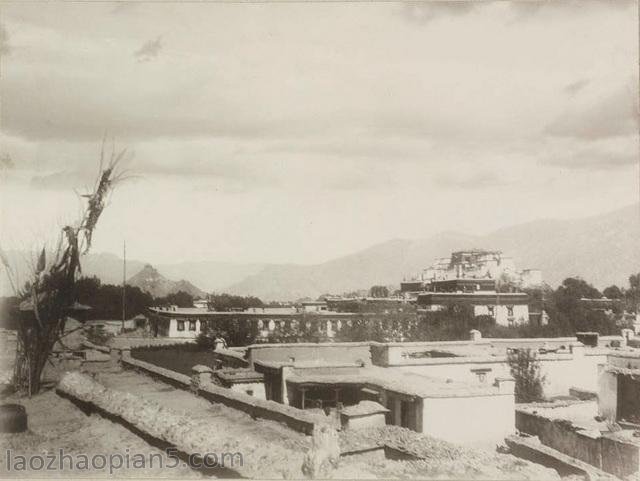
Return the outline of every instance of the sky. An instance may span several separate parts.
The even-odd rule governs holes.
[[[55,238],[61,225],[78,219],[82,193],[94,183],[103,136],[111,148],[128,150],[122,165],[129,177],[114,192],[95,232],[93,251],[120,253],[126,238],[128,257],[158,263],[207,260],[314,264],[394,238],[423,238],[447,230],[476,234],[541,218],[572,218],[610,211],[638,201],[638,6],[629,0],[560,2],[284,3],[0,2],[0,247],[30,249]]]

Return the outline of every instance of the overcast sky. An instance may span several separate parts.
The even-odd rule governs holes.
[[[610,210],[638,201],[638,15],[635,1],[572,2],[400,3],[163,4],[155,3],[2,3],[0,22],[1,88],[2,247],[34,247],[38,239],[54,237],[56,226],[77,216],[79,201],[74,191],[92,183],[105,130],[132,153],[125,165],[135,176],[116,190],[96,232],[94,251],[120,252],[125,237],[130,257],[155,263],[202,259],[238,261],[315,263],[390,239],[426,237],[446,229],[481,234],[499,227],[549,217],[571,218]]]

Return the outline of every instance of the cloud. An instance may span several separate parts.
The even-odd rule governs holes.
[[[113,7],[110,12],[110,13],[114,15],[118,15],[129,11],[136,7],[136,3],[133,1],[118,1]]]
[[[576,12],[582,9],[609,11],[614,9],[621,10],[625,10],[634,7],[637,1],[633,0],[621,0],[617,1],[599,0],[564,0],[560,1],[538,0],[513,0],[504,2],[509,8],[513,15],[512,22],[528,21],[543,16],[558,18],[560,16],[575,16]]]
[[[564,156],[555,157],[546,161],[546,165],[563,168],[571,170],[598,171],[608,171],[627,168],[638,164],[640,158],[637,149],[625,149],[611,150],[594,147],[589,147],[580,149],[572,154]]]
[[[0,23],[0,55],[7,55],[11,53],[11,47],[9,41],[9,35],[4,25]]]
[[[0,154],[0,170],[9,170],[14,168],[15,164],[12,158],[9,154],[5,153],[1,153],[3,154]]]
[[[151,60],[157,57],[163,48],[162,37],[158,36],[156,39],[147,41],[144,45],[134,52],[134,56],[138,62],[146,62]]]
[[[589,86],[590,81],[586,79],[583,79],[576,81],[569,84],[564,87],[563,91],[569,95],[574,95],[583,90],[588,84]]]
[[[11,156],[7,153],[2,153],[0,156],[0,180],[4,179],[8,176],[9,172],[15,168],[15,164]]]
[[[405,18],[412,23],[423,25],[439,18],[455,16],[464,16],[480,6],[480,2],[473,1],[438,1],[416,2],[407,2],[403,3],[402,13]]]
[[[435,182],[438,186],[442,187],[467,190],[482,190],[504,186],[509,183],[496,172],[486,171],[477,172],[470,175],[462,171],[456,174],[450,173],[442,174],[437,177]]]
[[[569,104],[562,114],[547,126],[544,130],[546,134],[558,137],[565,137],[580,138],[589,140],[633,134],[638,132],[637,90],[634,86],[637,82],[630,85],[625,85],[606,96],[583,100],[580,96]]]

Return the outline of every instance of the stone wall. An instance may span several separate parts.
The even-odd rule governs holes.
[[[0,384],[10,382],[12,377],[17,346],[17,331],[5,329],[0,329]]]
[[[575,425],[570,421],[562,419],[554,419],[535,413],[516,409],[516,426],[519,431],[537,436],[543,444],[574,458],[583,461],[604,471],[621,477],[636,473],[640,468],[639,460],[640,450],[640,445],[624,441],[613,434],[604,434],[596,430],[590,431]]]
[[[186,415],[180,414],[156,402],[128,393],[107,388],[90,378],[75,371],[64,375],[58,386],[58,393],[71,399],[87,411],[95,411],[112,420],[133,428],[140,435],[175,446],[179,453],[190,455],[198,453],[231,453],[253,461],[248,463],[242,462],[233,463],[232,471],[235,477],[260,478],[301,478],[303,465],[290,462],[291,452],[272,445],[266,446],[249,438],[238,440],[227,435]]]
[[[323,420],[318,416],[310,414],[293,407],[275,402],[261,399],[207,382],[198,384],[197,394],[213,402],[219,403],[247,413],[253,417],[267,419],[280,422],[297,431],[311,434],[315,426],[323,424]],[[138,360],[126,356],[121,360],[124,367],[138,370],[183,389],[191,389],[192,383],[191,377]]]

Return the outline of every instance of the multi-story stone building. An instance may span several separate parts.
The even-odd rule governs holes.
[[[416,303],[420,312],[427,314],[445,310],[450,307],[457,306],[469,306],[475,316],[489,316],[495,319],[496,324],[510,326],[525,324],[529,322],[529,296],[525,293],[502,293],[496,291],[495,281],[491,279],[451,279],[429,283],[427,291],[418,294]]]
[[[439,258],[430,266],[414,277],[401,283],[401,293],[410,296],[414,296],[419,292],[432,290],[428,287],[433,283],[447,280],[468,279],[482,279],[503,280],[519,287],[528,287],[542,284],[542,272],[537,269],[526,269],[520,270],[516,269],[513,258],[503,255],[502,252],[477,249],[453,252],[449,258]]]

